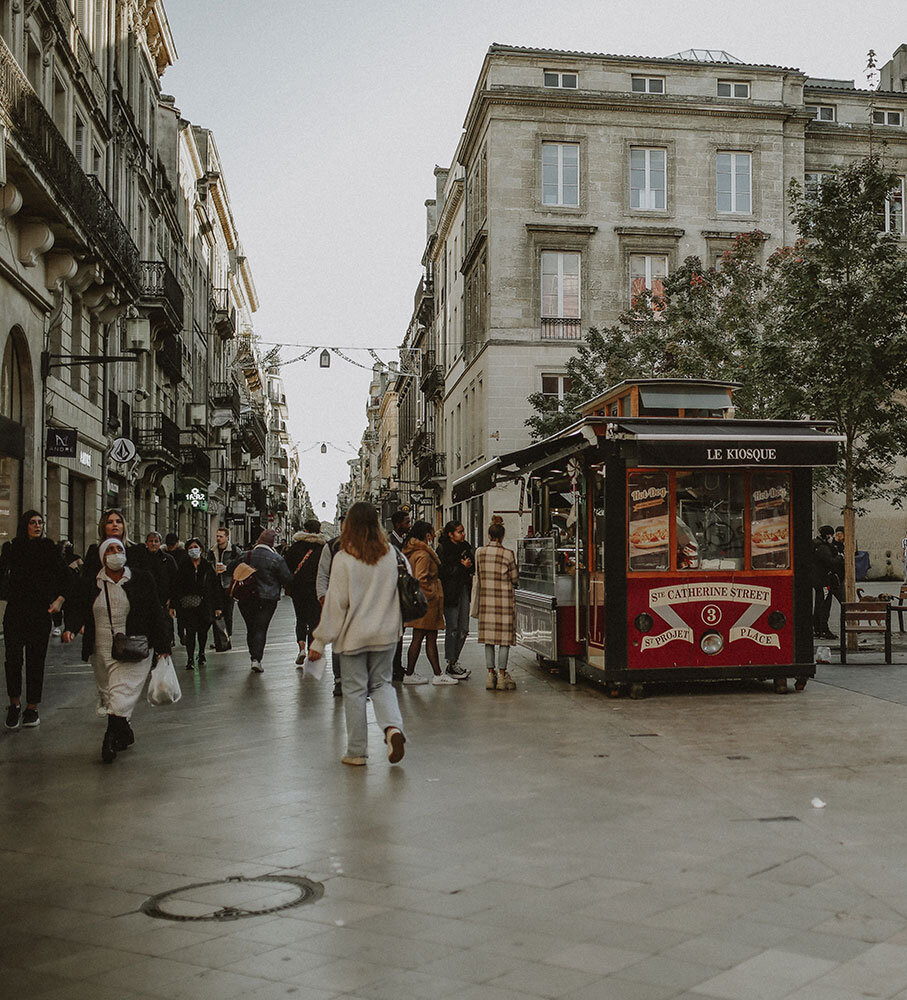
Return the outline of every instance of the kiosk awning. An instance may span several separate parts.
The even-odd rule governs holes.
[[[838,445],[845,440],[843,436],[804,421],[753,421],[713,420],[692,422],[674,422],[630,419],[616,422],[609,436],[614,439],[636,442],[638,465],[716,467],[741,466],[812,467],[834,465],[838,459]]]
[[[488,491],[499,481],[514,479],[559,459],[578,454],[595,443],[595,434],[579,431],[565,436],[547,439],[525,448],[493,459],[452,483],[451,498],[453,503],[458,503]]]

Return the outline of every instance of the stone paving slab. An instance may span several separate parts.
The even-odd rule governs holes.
[[[768,685],[726,684],[658,690],[647,700],[612,700],[591,686],[572,687],[519,649],[512,656],[517,692],[485,692],[479,648],[470,640],[463,658],[475,676],[454,688],[408,687],[399,692],[408,738],[405,761],[389,767],[373,727],[369,766],[344,768],[343,702],[331,697],[330,679],[303,679],[293,666],[292,607],[284,600],[275,619],[263,676],[251,676],[240,634],[234,652],[210,656],[203,674],[182,673],[184,700],[166,710],[140,705],[134,721],[137,744],[108,767],[98,757],[104,722],[94,716],[91,676],[72,648],[52,647],[40,728],[0,734],[4,794],[0,803],[0,978],[4,995],[66,1000],[147,1000],[151,997],[406,1000],[410,998],[625,1000],[847,1000],[870,996],[907,998],[907,798],[902,794],[907,771],[907,671],[858,652],[853,666],[826,665],[801,694],[775,695]],[[153,919],[139,910],[148,896],[207,881],[282,873],[322,882],[324,898],[299,907],[230,921],[176,922]],[[216,887],[187,894],[196,908],[230,901],[232,892]],[[282,898],[269,883],[252,883],[249,900]],[[896,653],[907,664],[907,637]]]

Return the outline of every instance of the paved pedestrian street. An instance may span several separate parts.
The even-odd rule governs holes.
[[[521,649],[512,658],[516,692],[487,692],[480,650],[471,639],[463,656],[473,678],[453,688],[404,687],[399,692],[408,738],[403,763],[390,767],[375,730],[368,767],[344,767],[343,703],[331,695],[330,670],[319,683],[295,671],[291,603],[282,601],[260,675],[250,674],[240,630],[234,652],[210,656],[200,674],[180,673],[184,699],[168,709],[141,704],[134,718],[136,745],[107,766],[99,760],[104,722],[95,715],[91,676],[74,649],[53,645],[40,728],[0,733],[3,786],[0,855],[0,996],[64,1000],[333,998],[491,1000],[549,997],[573,1000],[854,1000],[867,997],[907,998],[907,705],[885,696],[885,671],[895,685],[902,666],[833,666],[801,694],[775,695],[769,685],[723,685],[658,692],[644,700],[614,699],[544,671]],[[156,895],[159,910],[172,916],[236,919],[160,919],[141,910]],[[316,883],[313,901],[287,906],[299,897],[300,878]],[[859,691],[861,670],[873,676],[872,693]]]

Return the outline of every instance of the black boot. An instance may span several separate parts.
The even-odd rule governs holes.
[[[122,751],[134,744],[135,740],[134,734],[127,718],[113,716],[110,718],[116,721],[116,727],[114,741],[114,749],[117,751]]]
[[[117,734],[113,716],[108,716],[108,726],[102,743],[101,754],[103,763],[110,763],[114,761],[117,755]]]

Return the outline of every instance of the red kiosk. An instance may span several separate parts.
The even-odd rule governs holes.
[[[621,383],[580,407],[581,420],[553,437],[500,458],[454,484],[454,502],[490,488],[496,482],[527,477],[534,533],[519,541],[520,584],[517,593],[517,640],[544,660],[568,663],[573,681],[577,672],[605,684],[613,695],[628,686],[631,696],[639,696],[648,682],[748,677],[773,680],[780,691],[792,676],[799,691],[815,673],[810,574],[812,527],[812,468],[836,463],[840,438],[825,421],[734,420],[732,394],[738,383],[705,380],[654,379]]]

